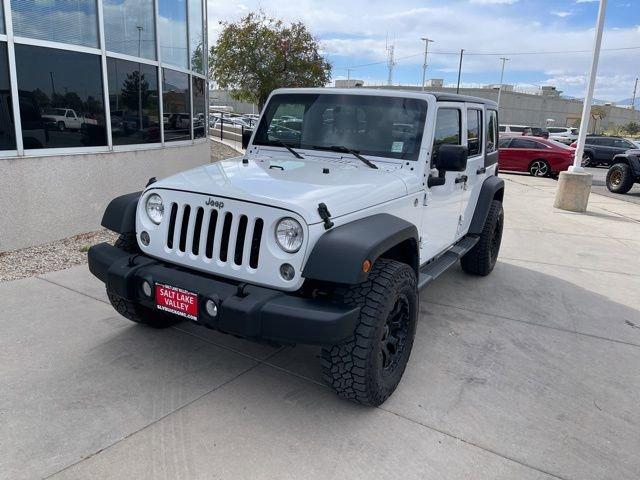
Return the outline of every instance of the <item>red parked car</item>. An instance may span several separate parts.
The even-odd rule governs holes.
[[[569,166],[573,164],[575,149],[553,140],[547,140],[535,137],[512,137],[500,139],[499,146],[500,170],[508,171],[527,172],[534,176],[544,177],[549,176],[556,176],[562,171],[567,170]]]

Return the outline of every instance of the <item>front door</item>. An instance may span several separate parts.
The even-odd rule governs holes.
[[[444,185],[431,187],[425,186],[425,198],[424,215],[421,230],[421,264],[445,250],[455,241],[459,224],[462,195],[462,184],[455,181],[464,174],[458,172],[446,172]],[[437,108],[431,152],[431,169],[437,169],[438,150],[442,144],[462,145],[463,135],[462,129],[463,109],[464,103],[437,103]],[[439,175],[434,171],[431,176]]]

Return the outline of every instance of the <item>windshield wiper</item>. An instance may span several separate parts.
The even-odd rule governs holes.
[[[344,146],[330,146],[326,147],[318,146],[311,147],[316,150],[325,150],[343,153],[348,153],[352,155],[365,164],[371,168],[378,169],[376,165],[364,157],[356,150],[350,149]]]
[[[272,140],[270,140],[270,141],[279,145],[285,148],[298,159],[304,159],[304,157],[297,152],[288,144],[280,140],[276,139]]]

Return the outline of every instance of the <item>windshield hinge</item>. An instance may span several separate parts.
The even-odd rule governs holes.
[[[321,202],[318,206],[318,212],[321,218],[324,222],[324,226],[325,230],[327,230],[333,227],[334,223],[330,220],[331,215],[326,204],[322,203]]]

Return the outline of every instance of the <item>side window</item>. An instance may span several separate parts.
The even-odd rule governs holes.
[[[434,166],[437,164],[437,158],[440,146],[446,144],[461,145],[461,111],[453,108],[440,108],[437,113],[432,157]]]
[[[467,133],[469,156],[478,156],[482,151],[482,134],[481,130],[482,122],[482,111],[475,109],[469,109],[467,113]]]
[[[500,125],[499,128],[499,132],[506,132],[506,126]]]
[[[506,138],[504,138],[500,139],[499,144],[499,148],[508,148],[511,140],[510,136]]]
[[[497,133],[498,119],[497,111],[493,110],[487,110],[488,117],[488,121],[486,137],[486,154],[491,153],[496,151],[497,149],[498,131]]]
[[[530,140],[518,137],[513,139],[511,146],[511,148],[530,149],[537,149],[539,144],[537,142]]]

